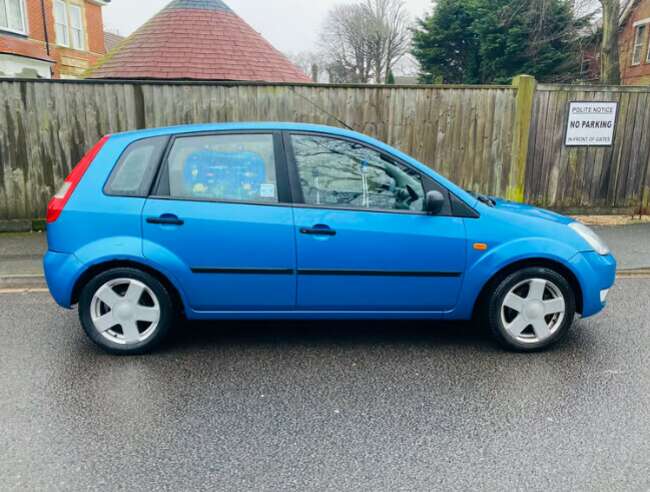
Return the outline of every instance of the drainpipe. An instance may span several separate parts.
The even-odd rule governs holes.
[[[46,11],[45,4],[45,0],[40,0],[43,20],[44,34],[46,46],[46,52],[48,57],[50,57],[49,35],[48,31]],[[53,67],[50,67],[51,77],[53,77]]]

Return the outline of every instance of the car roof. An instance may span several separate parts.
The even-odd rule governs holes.
[[[268,131],[295,131],[318,132],[351,137],[362,140],[375,140],[365,135],[354,131],[331,126],[323,125],[299,123],[283,122],[236,122],[232,123],[219,123],[197,124],[182,125],[149,129],[131,131],[113,134],[116,137],[129,137],[134,140],[142,138],[175,134],[180,134],[225,131],[253,131],[257,130]]]

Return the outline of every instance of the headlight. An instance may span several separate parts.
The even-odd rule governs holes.
[[[598,254],[602,255],[606,255],[610,253],[610,249],[608,247],[596,233],[590,228],[581,223],[577,222],[574,222],[568,225],[571,228],[591,246]]]

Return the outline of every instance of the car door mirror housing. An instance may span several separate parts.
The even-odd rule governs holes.
[[[440,191],[434,190],[427,192],[425,200],[425,211],[430,214],[435,215],[439,214],[442,210],[444,206],[445,202],[445,197]]]

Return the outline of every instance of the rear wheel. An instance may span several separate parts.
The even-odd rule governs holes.
[[[104,272],[89,281],[82,289],[79,302],[79,314],[82,326],[91,340],[112,354],[139,354],[147,352],[156,347],[168,333],[175,316],[174,307],[171,296],[163,284],[153,276],[145,272],[131,268],[116,268]]]
[[[575,293],[566,278],[557,272],[547,268],[533,267],[514,272],[498,283],[489,299],[487,316],[490,327],[496,339],[508,348],[520,351],[531,351],[543,349],[560,341],[568,332],[573,322],[575,314]]]

